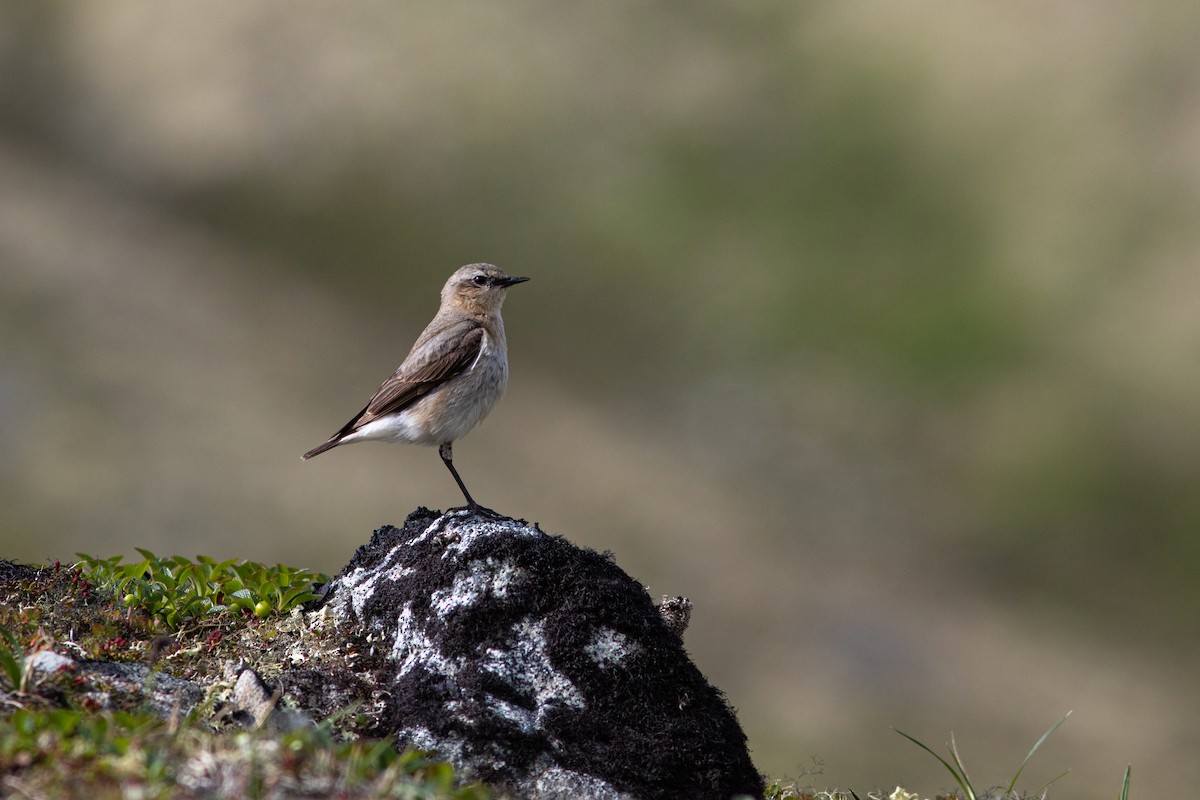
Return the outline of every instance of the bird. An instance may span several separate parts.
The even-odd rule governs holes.
[[[452,445],[480,423],[494,407],[506,389],[508,378],[507,346],[501,308],[509,288],[530,278],[509,276],[496,265],[475,262],[455,270],[441,290],[440,307],[397,370],[382,383],[363,409],[326,441],[303,454],[304,461],[341,445],[370,440],[438,446],[439,454],[472,510],[481,508],[469,492],[452,461]]]

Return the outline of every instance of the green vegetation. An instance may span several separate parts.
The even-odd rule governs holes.
[[[79,554],[84,572],[92,581],[122,598],[124,605],[140,610],[174,630],[197,618],[229,612],[253,614],[260,618],[273,614],[287,614],[291,609],[317,598],[312,590],[315,584],[327,581],[329,576],[282,565],[271,566],[232,559],[219,562],[208,556],[198,556],[194,562],[182,556],[158,557],[148,550],[136,548],[143,557],[141,561],[125,564],[119,555],[105,559]]]
[[[1,632],[4,640],[0,642],[0,688],[19,693],[24,691],[25,661],[23,652],[15,636],[7,628]]]
[[[159,557],[141,550],[142,560],[134,563],[83,556],[79,565],[11,569],[0,590],[0,795],[76,798],[141,797],[274,797],[411,798],[415,800],[484,800],[491,792],[479,785],[459,787],[453,768],[416,751],[399,752],[389,740],[354,735],[352,715],[342,714],[315,727],[279,734],[264,728],[222,730],[208,714],[228,687],[221,679],[221,663],[248,663],[266,674],[278,669],[286,649],[303,640],[315,658],[323,654],[319,638],[287,613],[313,597],[311,585],[326,576],[288,567],[206,558]],[[190,714],[155,715],[146,703],[157,673],[149,672],[142,695],[123,702],[120,708],[102,708],[94,696],[100,688],[70,669],[33,679],[28,670],[32,654],[49,649],[71,655],[117,662],[145,661],[156,670],[212,680],[216,693]]]
[[[973,785],[958,752],[953,733],[951,733],[949,747],[953,765],[925,744],[912,736],[897,729],[897,733],[916,744],[934,757],[949,771],[963,791],[965,800],[984,800],[989,797],[998,800],[1018,800],[1020,796],[1013,792],[1017,781],[1032,757],[1045,741],[1071,714],[1069,710],[1065,715],[1048,728],[1035,743],[1018,767],[1006,788],[998,795],[991,792],[980,793]],[[1047,787],[1068,773],[1064,771],[1039,788],[1033,795],[1043,796]]]
[[[398,752],[388,741],[368,740],[340,742],[326,725],[281,736],[257,730],[218,735],[194,720],[172,721],[143,713],[113,712],[90,713],[73,709],[18,709],[0,717],[0,775],[23,795],[74,798],[100,798],[135,795],[146,798],[218,796],[256,798],[307,796],[351,798],[404,798],[414,800],[485,800],[492,795],[480,784],[456,788],[453,768],[415,751]]]

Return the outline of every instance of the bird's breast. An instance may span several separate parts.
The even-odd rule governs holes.
[[[486,336],[480,352],[472,366],[440,387],[417,405],[425,418],[431,439],[438,442],[453,441],[463,436],[480,422],[494,407],[504,392],[508,378],[507,360],[502,340],[497,344],[491,336]]]

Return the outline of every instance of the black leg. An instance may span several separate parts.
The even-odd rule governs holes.
[[[462,492],[470,508],[475,509],[480,507],[472,498],[452,462],[452,442],[445,442],[440,445],[439,450],[439,454],[445,464],[451,473],[458,486]]]

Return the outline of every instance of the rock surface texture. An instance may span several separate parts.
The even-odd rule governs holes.
[[[374,682],[387,691],[377,728],[393,731],[399,744],[434,750],[470,778],[483,780],[522,798],[710,798],[724,800],[739,795],[762,796],[762,783],[748,755],[745,736],[721,693],[704,679],[643,587],[606,557],[518,521],[463,509],[440,515],[420,508],[399,528],[383,526],[330,584],[326,612],[359,628],[373,651]]]

